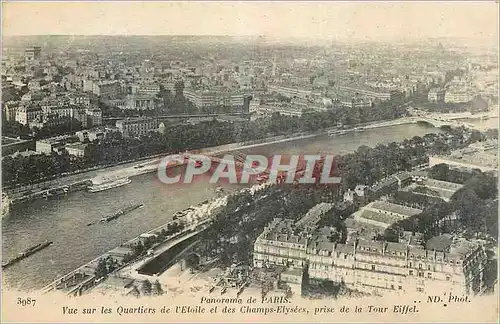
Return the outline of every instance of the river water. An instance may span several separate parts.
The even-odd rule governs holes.
[[[4,262],[32,245],[48,240],[53,241],[53,245],[36,253],[3,271],[3,280],[6,287],[28,290],[41,288],[58,277],[75,269],[118,245],[171,220],[173,213],[216,196],[216,186],[223,186],[227,192],[243,187],[237,184],[209,184],[208,177],[190,184],[165,185],[158,181],[156,173],[150,173],[131,178],[133,182],[125,186],[97,193],[81,192],[71,193],[56,200],[40,200],[13,207],[10,214],[2,220],[3,258]],[[410,124],[368,130],[364,132],[332,137],[325,136],[291,142],[286,142],[252,149],[244,152],[254,154],[315,154],[319,152],[339,155],[351,152],[361,145],[373,146],[423,135],[439,131],[432,127],[416,124]],[[118,209],[136,203],[144,203],[144,208],[132,212],[106,224],[98,224],[89,227],[87,224],[114,213]]]

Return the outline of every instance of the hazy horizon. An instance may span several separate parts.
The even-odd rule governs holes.
[[[22,36],[152,36],[195,36],[256,38],[261,37],[270,40],[299,39],[317,41],[386,41],[440,39],[467,39],[498,44],[498,4],[491,2],[351,2],[195,2],[104,2],[98,3],[84,2],[3,2],[3,37]]]

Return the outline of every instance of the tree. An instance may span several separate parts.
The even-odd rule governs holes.
[[[98,264],[94,273],[96,278],[100,278],[105,277],[108,273],[106,261],[105,259],[100,259],[98,262]]]
[[[157,279],[153,284],[152,287],[152,294],[158,296],[165,294],[160,283]]]
[[[199,266],[200,262],[200,258],[197,254],[193,253],[192,253],[188,255],[185,260],[186,262],[186,266],[189,268],[193,269],[197,269]]]
[[[148,296],[151,295],[152,291],[152,285],[150,281],[148,280],[144,280],[142,283],[141,290],[143,294]]]

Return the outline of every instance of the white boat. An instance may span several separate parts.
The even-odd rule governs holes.
[[[335,130],[333,131],[329,131],[328,134],[330,136],[345,135],[349,132],[346,130]]]
[[[131,183],[131,180],[128,178],[120,178],[118,179],[104,179],[101,181],[92,180],[92,185],[88,186],[88,191],[92,193],[98,192],[118,187]]]

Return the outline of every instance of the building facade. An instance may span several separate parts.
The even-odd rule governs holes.
[[[104,82],[93,83],[93,92],[95,95],[107,98],[114,98],[120,94],[121,92],[121,85],[116,81],[102,81]]]
[[[314,229],[309,222],[306,226],[288,219],[274,219],[264,230],[254,243],[253,265],[257,268],[281,267],[285,272],[306,272],[310,281],[331,281],[345,284],[348,288],[376,294],[387,292],[412,293],[412,292],[427,293],[442,291],[464,294],[475,294],[481,292],[485,287],[483,272],[487,259],[483,246],[463,239],[453,238],[444,241],[441,237],[435,237],[428,241],[425,247],[416,239],[402,240],[398,243],[369,240],[354,238],[343,244],[335,242],[328,235],[320,234],[329,228]],[[394,215],[407,214],[401,211],[393,210]],[[300,274],[296,274],[294,278],[301,278]]]
[[[158,126],[157,125],[157,120],[153,118],[145,117],[140,118],[129,118],[117,121],[116,126],[121,133],[122,133],[124,137],[136,137],[149,134],[149,132],[157,130]]]
[[[434,88],[430,90],[428,94],[428,101],[431,102],[436,103],[445,101],[445,90],[443,89],[438,88]]]
[[[210,91],[188,90],[184,90],[184,97],[188,100],[195,106],[200,109],[221,106],[237,108],[240,108],[244,106],[244,95],[238,92],[228,91],[220,90],[222,91]]]
[[[313,279],[326,280],[345,283],[347,287],[358,290],[376,293],[391,291],[431,293],[435,291],[443,291],[464,294],[472,294],[480,292],[484,288],[483,270],[486,260],[486,255],[483,247],[469,242],[454,242],[448,252],[429,250],[419,246],[411,246],[399,243],[356,240],[350,244],[322,244],[317,242],[311,243],[308,247],[307,253],[309,264],[309,277]]]
[[[146,95],[129,95],[126,100],[125,107],[126,109],[141,110],[153,110],[157,108],[158,101],[154,96]]]
[[[15,120],[20,123],[24,125],[28,125],[32,122],[36,120],[41,119],[40,118],[42,114],[42,110],[40,107],[36,106],[20,106],[16,111],[16,115]]]

